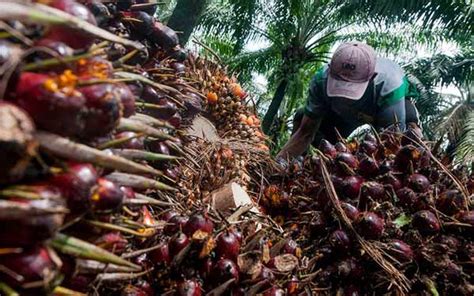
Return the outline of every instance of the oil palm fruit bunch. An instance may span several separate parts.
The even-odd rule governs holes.
[[[337,144],[322,140],[316,154],[293,161],[284,177],[274,177],[264,189],[260,202],[266,212],[271,214],[291,233],[298,234],[302,248],[308,248],[308,254],[313,254],[316,263],[307,272],[321,270],[313,282],[319,286],[331,286],[333,291],[355,295],[371,293],[386,293],[397,290],[413,293],[424,293],[431,290],[443,294],[469,295],[472,291],[472,268],[462,262],[472,256],[472,221],[469,217],[473,211],[472,197],[464,184],[468,184],[469,172],[461,173],[462,169],[449,169],[438,164],[428,147],[409,141],[402,141],[403,135],[387,131],[377,135],[371,134],[352,141],[341,139]],[[372,254],[367,248],[379,250],[378,254]],[[324,178],[323,166],[329,174]]]

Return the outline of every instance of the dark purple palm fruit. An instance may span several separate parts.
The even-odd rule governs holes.
[[[168,119],[168,121],[174,128],[179,129],[181,125],[182,121],[181,115],[179,113],[175,113],[172,117]]]
[[[362,187],[364,183],[364,179],[362,177],[358,176],[348,176],[343,179],[342,185],[342,189],[344,196],[350,199],[356,199],[359,195]]]
[[[147,139],[145,143],[145,145],[146,149],[152,152],[166,155],[170,155],[171,153],[170,148],[165,141],[159,140],[151,140]]]
[[[186,223],[183,228],[183,232],[189,236],[192,236],[195,232],[199,230],[203,232],[209,233],[213,233],[212,232],[214,228],[214,224],[209,218],[207,214],[207,213],[202,214],[200,213],[196,213],[192,215]]]
[[[412,174],[408,179],[408,187],[409,187],[415,191],[421,193],[425,192],[429,189],[430,185],[428,178],[421,174]]]
[[[394,161],[389,159],[386,159],[380,163],[379,168],[379,174],[386,174],[392,171],[393,171],[394,165]]]
[[[169,120],[172,116],[176,114],[178,110],[175,103],[171,102],[167,98],[163,97],[154,98],[153,101],[155,102],[147,101],[146,97],[153,98],[152,96],[153,92],[149,88],[145,88],[142,98],[149,103],[156,105],[155,107],[145,108],[144,113],[154,117],[158,119],[165,120]],[[154,91],[157,95],[159,94],[155,91]]]
[[[186,92],[188,93],[185,93],[186,98],[184,102],[185,109],[183,116],[185,118],[192,118],[196,116],[202,112],[203,108],[202,104],[203,100],[196,94],[191,92]]]
[[[456,220],[457,219],[462,223],[468,224],[474,227],[474,211],[470,210],[472,211],[463,211],[459,212],[456,216]]]
[[[340,255],[344,255],[345,253],[349,251],[352,246],[351,240],[345,231],[341,230],[335,230],[329,237],[329,242],[334,250]]]
[[[190,280],[185,280],[178,282],[176,293],[176,296],[201,296],[202,294],[201,287],[198,281],[194,279]]]
[[[418,194],[416,193],[411,189],[407,187],[404,187],[396,191],[396,194],[398,198],[399,202],[401,206],[407,209],[411,209],[418,202],[419,198]]]
[[[178,62],[184,62],[187,58],[188,54],[187,51],[179,47],[175,47],[167,51],[167,55],[168,54],[170,58]]]
[[[83,116],[85,112],[85,107],[86,99],[81,93],[75,90],[73,85],[76,78],[72,73],[66,71],[62,75],[56,76],[26,72],[21,74],[16,87],[16,101],[19,106],[26,110],[28,114],[32,117],[35,123],[39,128],[66,136],[77,136],[82,133],[84,126]],[[61,76],[61,81],[69,80],[70,86],[65,86],[58,83],[57,78]]]
[[[377,239],[381,237],[384,231],[385,223],[383,219],[376,214],[372,212],[362,212],[356,221],[356,228],[359,234],[368,239]]]
[[[415,228],[419,230],[421,234],[427,235],[436,233],[440,231],[441,227],[439,221],[436,216],[436,215],[431,212],[432,211],[422,210],[424,211],[419,211],[415,213],[413,217],[412,224]]]
[[[416,169],[418,166],[418,162],[420,158],[420,152],[415,146],[411,145],[406,145],[401,148],[397,153],[394,161],[395,167],[398,171],[405,172],[409,172],[410,168]]]
[[[123,113],[123,106],[117,92],[114,91],[115,85],[107,83],[95,84],[82,87],[78,89],[84,96],[86,99],[86,103],[87,111],[84,117],[85,124],[83,133],[81,133],[80,137],[85,138],[92,138],[105,135],[111,132],[117,125]]]
[[[103,178],[98,178],[97,185],[93,188],[93,192],[90,199],[91,200],[92,208],[95,212],[100,212],[102,213],[107,212],[111,212],[119,209],[123,202],[124,198],[124,194],[120,187],[114,183],[108,180]]]
[[[169,240],[168,245],[169,252],[170,258],[174,258],[181,251],[188,246],[191,242],[187,235],[180,231],[177,233]]]
[[[117,93],[117,95],[121,102],[123,107],[123,117],[127,118],[135,114],[135,96],[127,85],[122,83],[118,83],[120,84],[115,84],[115,90]]]
[[[379,166],[377,162],[374,158],[370,157],[365,157],[360,161],[359,166],[359,172],[362,176],[367,177],[372,177],[376,176],[379,172]]]
[[[177,62],[172,62],[170,65],[173,70],[174,70],[176,74],[180,75],[185,73],[186,67],[184,64]]]
[[[285,291],[277,286],[272,286],[272,287],[264,291],[263,290],[262,296],[283,296],[285,295]]]
[[[50,183],[59,188],[63,197],[67,200],[68,209],[73,213],[81,213],[86,210],[90,209],[91,203],[90,201],[91,191],[93,187],[97,182],[98,176],[97,172],[92,165],[79,163],[70,163],[65,171],[55,175],[50,179]]]
[[[94,41],[94,36],[82,30],[76,29],[62,24],[60,25],[51,25],[44,38],[63,42],[75,49],[84,49],[89,47]],[[73,0],[55,0],[49,5],[52,7],[61,10],[93,25],[97,24],[94,16],[87,7]]]
[[[0,223],[2,226],[2,234],[0,237],[0,247],[16,247],[27,246],[41,242],[52,237],[58,229],[62,226],[65,216],[64,212],[66,204],[58,189],[52,186],[38,184],[40,185],[29,185],[28,189],[24,189],[26,193],[37,195],[37,198],[31,199],[25,199],[13,196],[7,199],[12,205],[25,206],[31,207],[31,213],[26,217],[28,210],[21,216],[12,212],[9,216],[7,211],[0,217]],[[35,214],[39,209],[46,210],[51,210],[51,214]]]
[[[410,245],[400,240],[391,240],[391,241],[387,243],[387,247],[385,251],[396,259],[401,263],[405,263],[412,262],[414,258],[414,253]]]
[[[1,167],[0,174],[0,184],[12,182],[20,180],[24,175],[32,157],[36,150],[37,144],[33,137],[33,133],[35,129],[33,122],[25,112],[19,108],[9,103],[0,102],[0,163]]]
[[[164,233],[167,235],[172,235],[181,230],[189,220],[189,217],[185,216],[177,215],[175,215],[168,220],[167,223],[164,228]]]
[[[391,173],[388,173],[381,178],[382,183],[385,185],[387,185],[393,188],[394,191],[398,190],[403,187],[402,183],[398,177]]]
[[[116,5],[117,10],[122,11],[124,11],[129,10],[132,5],[135,4],[136,1],[134,0],[120,0],[122,1],[117,1]]]
[[[340,142],[337,142],[334,146],[334,147],[337,151],[338,152],[349,152],[348,148],[347,147],[344,143]]]
[[[129,149],[145,150],[144,138],[142,137],[137,137],[138,135],[137,133],[128,131],[124,131],[126,132],[121,132],[115,135],[114,138],[116,139],[120,139],[131,138],[131,139],[119,145],[120,148]]]
[[[345,152],[341,153],[338,153],[335,159],[335,162],[337,166],[339,172],[340,172],[347,175],[351,175],[354,170],[358,169],[359,165],[359,161],[357,159],[353,154],[349,153],[343,153]]]
[[[377,152],[378,146],[378,145],[376,142],[366,141],[365,140],[361,142],[359,146],[359,151],[364,153],[368,155],[373,155]]]
[[[150,35],[150,40],[158,45],[164,49],[167,50],[171,49],[179,45],[179,40],[178,36],[175,31],[160,22],[156,21],[155,21],[153,25],[153,27],[152,31]]]
[[[354,257],[350,257],[341,261],[337,264],[337,268],[338,276],[343,279],[349,279],[356,282],[361,280],[363,277],[365,272],[363,267],[359,261],[355,258]]]
[[[215,265],[212,272],[213,279],[216,283],[217,284],[221,284],[231,279],[235,279],[236,284],[239,280],[239,271],[237,266],[232,260],[226,259],[220,259]]]
[[[351,221],[355,221],[359,215],[360,213],[358,209],[354,206],[350,204],[345,202],[341,202],[341,206],[344,211],[346,215]]]
[[[231,230],[225,230],[218,235],[216,239],[216,250],[215,248],[217,258],[225,258],[230,259],[236,261],[240,251],[240,243],[238,239]]]
[[[206,281],[208,280],[212,273],[213,268],[214,264],[212,259],[211,257],[207,257],[198,262],[198,270],[200,278]]]
[[[155,21],[154,17],[145,12],[141,11],[134,11],[132,12],[123,12],[123,16],[131,20],[126,22],[129,26],[131,33],[131,38],[137,40],[142,40],[146,38],[153,32],[154,25]]]
[[[332,159],[332,158],[336,157],[336,156],[338,152],[334,146],[328,141],[324,139],[320,142],[319,146],[319,150],[326,156]]]
[[[465,199],[463,195],[457,190],[447,190],[442,192],[436,200],[436,208],[440,211],[448,215],[453,215],[466,208]]]
[[[33,248],[24,249],[19,252],[3,253],[0,257],[0,266],[2,266],[2,270],[0,273],[0,281],[6,284],[18,292],[22,295],[49,295],[52,291],[56,282],[58,279],[60,267],[57,260],[57,256],[52,250],[42,247],[31,247]]]
[[[110,12],[108,8],[105,4],[98,0],[92,0],[85,4],[89,9],[94,16],[99,27],[104,28],[107,26],[112,18],[112,14]]]
[[[370,200],[374,201],[381,202],[385,201],[385,188],[381,183],[374,181],[370,181],[363,184],[359,200],[359,208],[364,208],[368,205]]]
[[[355,285],[351,284],[344,287],[343,296],[358,296],[362,295],[360,287],[359,287]]]
[[[171,261],[170,253],[169,252],[169,248],[168,244],[164,242],[160,242],[157,246],[157,248],[153,250],[149,253],[150,257],[150,260],[156,265],[168,265]]]
[[[40,47],[48,48],[48,49],[53,51],[56,54],[62,57],[68,57],[74,55],[74,50],[70,47],[64,43],[60,41],[50,39],[42,38],[35,43],[35,46]],[[43,53],[38,56],[46,58],[47,57],[51,57],[51,56],[44,53]]]
[[[301,255],[301,249],[296,241],[295,241],[291,239],[289,240],[287,240],[287,241],[283,247],[282,252],[288,254],[295,255],[296,257],[300,257]]]

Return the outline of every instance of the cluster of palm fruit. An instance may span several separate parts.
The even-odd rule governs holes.
[[[51,24],[36,24],[37,19],[7,19],[0,44],[0,64],[2,79],[2,97],[0,103],[0,224],[2,231],[0,242],[0,293],[11,295],[33,295],[97,293],[101,295],[152,295],[164,293],[180,295],[197,295],[213,289],[231,288],[239,292],[251,288],[259,290],[273,288],[277,278],[288,275],[286,271],[265,285],[254,287],[259,275],[256,270],[246,271],[244,263],[239,263],[238,256],[245,250],[258,253],[262,244],[254,242],[256,219],[233,217],[239,226],[232,226],[217,213],[196,201],[187,203],[190,194],[181,192],[178,184],[181,174],[177,159],[187,162],[183,146],[190,144],[182,129],[198,114],[210,111],[201,80],[189,84],[183,76],[193,76],[192,59],[179,45],[177,34],[153,17],[156,5],[145,1],[88,2],[83,4],[73,0],[53,0],[36,3],[10,3],[38,15],[46,11],[56,17]],[[213,274],[199,274],[197,267],[199,262]],[[282,264],[279,251],[272,256],[277,258],[276,273]],[[74,25],[82,22],[100,26],[91,31],[87,25]],[[101,36],[111,39],[107,32],[116,34],[111,41],[101,41]],[[62,20],[65,12],[75,18]],[[242,239],[240,232],[247,234],[248,239]],[[197,264],[189,266],[188,259]]]
[[[473,295],[473,268],[474,248],[473,239],[474,228],[473,193],[474,175],[464,167],[458,167],[450,171],[435,159],[427,147],[396,133],[387,131],[379,135],[367,134],[361,141],[355,140],[349,142],[342,140],[334,145],[323,139],[316,154],[295,160],[290,166],[285,177],[277,176],[270,180],[261,200],[262,207],[280,222],[294,240],[302,246],[305,255],[312,258],[307,272],[318,272],[313,281],[315,287],[326,288],[329,294],[338,292],[344,295],[382,294],[396,292],[403,293],[457,295]],[[377,257],[367,251],[366,245],[377,252]],[[327,178],[323,178],[325,169],[328,173]],[[392,276],[398,272],[398,279]]]

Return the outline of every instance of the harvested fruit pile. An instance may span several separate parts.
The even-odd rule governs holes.
[[[301,295],[345,293],[351,295],[392,291],[437,291],[454,294],[472,294],[472,196],[473,178],[460,169],[451,172],[438,165],[427,149],[402,142],[399,135],[388,133],[356,143],[324,144],[321,154],[292,164],[288,172],[275,174],[258,118],[248,105],[249,98],[236,79],[226,73],[222,65],[199,57],[182,49],[176,33],[153,17],[158,5],[144,1],[119,1],[103,3],[99,1],[49,0],[36,3],[0,3],[3,14],[0,48],[0,219],[0,293],[8,295],[203,295]],[[232,182],[239,184],[248,191],[253,202],[240,207],[221,209],[214,206],[215,192]],[[193,119],[204,117],[215,125],[218,139],[204,139],[188,134]]]
[[[318,273],[311,284],[317,287],[340,292],[344,295],[382,294],[389,291],[451,295],[473,295],[473,269],[474,247],[472,239],[474,221],[473,200],[473,177],[465,167],[450,171],[433,156],[427,147],[400,134],[387,131],[378,135],[368,134],[360,141],[347,142],[342,140],[334,145],[323,140],[316,155],[295,161],[290,166],[285,177],[275,176],[266,188],[261,202],[269,213],[276,217],[294,240],[304,249],[303,254],[310,257],[305,272]]]

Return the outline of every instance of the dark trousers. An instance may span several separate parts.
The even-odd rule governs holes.
[[[312,144],[314,147],[318,147],[321,140],[325,139],[334,144],[338,141],[336,129],[342,137],[346,138],[353,132],[356,127],[352,125],[348,124],[337,114],[331,111],[325,115],[321,123],[320,127],[313,140]],[[414,123],[419,126],[420,122],[418,116],[418,112],[414,104],[411,100],[407,99],[405,101],[406,115],[406,119],[407,127],[409,123]],[[304,115],[304,107],[296,111],[293,121],[293,126],[292,135],[296,132],[300,125]]]

